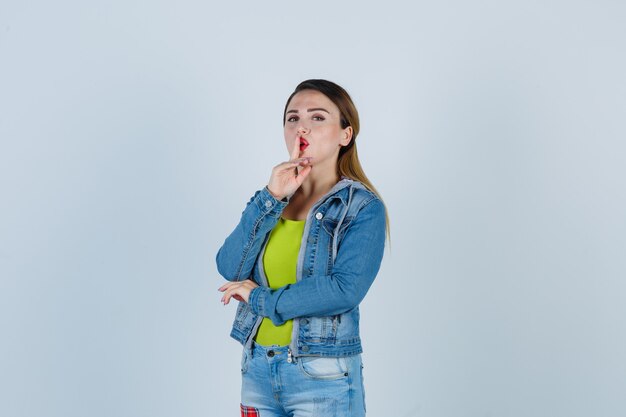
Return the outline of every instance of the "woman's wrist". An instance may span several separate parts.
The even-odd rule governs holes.
[[[248,303],[252,311],[253,312],[258,315],[262,315],[262,311],[264,303],[260,298],[264,292],[269,290],[267,287],[260,286],[253,288],[249,295]]]
[[[275,192],[270,188],[269,183],[266,187],[268,191],[272,196],[278,200],[282,200],[284,197],[285,196],[281,196]]]
[[[289,199],[287,195],[281,195],[276,193],[270,189],[269,185],[267,185],[266,188],[269,194],[277,200],[285,203],[289,201]]]

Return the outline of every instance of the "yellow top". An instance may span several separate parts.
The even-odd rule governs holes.
[[[281,217],[272,231],[263,256],[263,264],[269,287],[274,290],[286,285],[296,282],[296,266],[305,224],[305,220],[289,220]],[[290,345],[293,321],[289,320],[280,326],[275,326],[268,317],[264,317],[254,340],[261,345],[268,346],[274,345],[285,346]]]

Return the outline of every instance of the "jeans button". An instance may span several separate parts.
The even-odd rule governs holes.
[[[305,346],[302,347],[302,351],[304,352],[308,352],[309,351],[309,347],[305,345]]]
[[[267,352],[267,356],[269,357],[273,357],[275,354],[276,353],[272,350],[270,350]]]

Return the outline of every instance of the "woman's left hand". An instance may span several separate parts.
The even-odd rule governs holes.
[[[231,282],[227,283],[218,289],[224,293],[221,300],[224,305],[228,304],[231,298],[234,298],[239,301],[243,301],[247,303],[249,300],[250,294],[254,288],[258,287],[259,285],[253,281],[248,279],[249,280]]]

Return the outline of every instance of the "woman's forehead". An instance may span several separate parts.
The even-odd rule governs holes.
[[[320,107],[324,108],[330,112],[336,111],[338,110],[335,104],[326,96],[322,93],[315,90],[304,90],[295,94],[292,98],[288,106],[287,110],[299,110]]]

